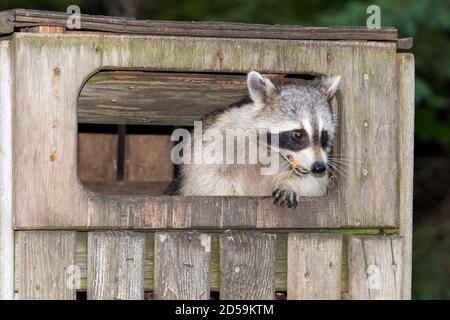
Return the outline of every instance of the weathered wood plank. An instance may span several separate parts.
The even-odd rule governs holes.
[[[117,134],[99,133],[78,133],[78,174],[81,181],[96,181],[115,180],[117,175],[117,154],[118,156],[117,143],[118,139]]]
[[[131,18],[83,15],[81,17],[81,29],[86,30],[107,31],[111,32],[175,36],[233,37],[238,38],[279,39],[328,40],[378,40],[395,41],[397,37],[397,29],[391,28],[369,29],[365,27],[304,27],[288,25],[267,25],[223,22],[186,22],[164,21],[138,20]],[[68,15],[62,12],[57,12],[17,9],[9,12],[16,18],[10,24],[17,26],[54,25],[66,27]]]
[[[8,11],[2,11],[4,12],[0,12],[0,35],[13,33],[12,32],[14,31],[14,14]]]
[[[55,300],[75,299],[75,289],[73,277],[77,275],[69,272],[71,268],[75,265],[76,247],[76,233],[73,231],[20,231],[18,237],[18,251],[16,256],[18,261],[18,299],[57,299]]]
[[[341,89],[338,94],[339,110],[339,122],[336,153],[340,155],[337,159],[342,159],[340,166],[342,173],[337,181],[339,192],[341,219],[341,226],[345,227],[354,226],[398,226],[398,145],[397,140],[398,126],[397,98],[395,93],[397,68],[395,50],[370,50],[348,47],[336,52],[331,53],[328,72],[342,75]]]
[[[342,245],[343,239],[342,235],[334,234],[312,234],[290,233],[288,236],[288,274],[287,289],[288,299],[300,299],[307,300],[312,299],[341,300],[341,277],[342,255]]]
[[[171,160],[171,155],[172,143],[169,135],[147,134],[126,134],[125,151],[125,181],[143,181],[168,182],[172,180],[173,176],[173,164]]]
[[[82,182],[86,187],[92,191],[97,193],[101,193],[107,195],[139,195],[158,196],[162,194],[166,189],[169,183],[168,181],[157,182],[157,181],[91,181],[84,180]]]
[[[391,236],[376,237],[350,236],[348,246],[349,290],[349,295],[350,299],[390,300],[402,298],[403,265],[403,257],[402,246],[403,238]]]
[[[142,300],[144,297],[144,270],[145,236],[143,233],[120,231],[98,231],[88,233],[88,299],[99,300]]]
[[[251,233],[241,232],[226,232],[220,236],[220,300],[227,300],[234,299],[243,300],[251,300],[274,299],[275,291],[275,263],[276,235],[256,232]]]
[[[243,99],[247,94],[246,79],[245,75],[200,74],[186,73],[173,73],[122,71],[104,71],[95,75],[86,82],[80,93],[78,119],[82,123],[158,124],[163,125],[193,125],[193,121],[201,119],[208,114],[231,105]],[[282,78],[277,75],[268,75],[277,84],[305,83],[305,80],[294,78]]]
[[[414,71],[414,58],[412,54],[397,54],[397,85],[399,113],[399,194],[400,234],[403,238],[403,262],[404,266],[403,273],[403,299],[411,299],[411,293],[412,258],[413,206],[413,186],[414,164]]]
[[[246,94],[245,76],[196,74],[159,73],[143,72],[116,71],[114,72],[102,72],[95,75],[88,81],[80,92],[79,107],[79,121],[87,123],[155,124],[178,125],[192,125],[193,121],[201,119],[204,115],[226,107],[242,99]]]
[[[156,299],[189,299],[209,300],[210,296],[210,286],[211,236],[207,234],[198,234],[190,232],[182,232],[166,233],[158,232],[155,236],[155,254],[154,295]]]
[[[14,235],[12,223],[13,218],[12,207],[12,172],[13,168],[12,157],[12,111],[13,107],[12,102],[12,68],[11,45],[11,41],[0,41],[0,300],[6,300],[13,299],[14,289]]]

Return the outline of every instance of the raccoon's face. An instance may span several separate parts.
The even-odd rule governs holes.
[[[250,72],[247,80],[250,95],[256,106],[260,110],[257,117],[258,126],[267,128],[270,132],[272,149],[278,152],[286,162],[282,169],[292,170],[299,176],[310,174],[317,176],[325,175],[328,168],[328,157],[335,134],[336,128],[335,116],[329,103],[337,91],[341,78],[340,76],[319,78],[308,85],[300,86],[292,85],[276,88],[269,80],[264,78],[258,72]]]

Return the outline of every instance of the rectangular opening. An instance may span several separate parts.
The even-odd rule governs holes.
[[[78,117],[78,167],[80,180],[89,190],[108,195],[141,195],[158,196],[163,194],[170,182],[177,174],[178,167],[173,165],[170,156],[173,143],[170,138],[174,129],[179,128],[191,129],[194,121],[202,119],[206,115],[234,104],[247,96],[246,74],[179,73],[165,72],[113,71],[103,71],[92,76],[81,89],[79,100]],[[311,75],[296,75],[274,74],[269,76],[275,84],[302,84],[315,78]]]

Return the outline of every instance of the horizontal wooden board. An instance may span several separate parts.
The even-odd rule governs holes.
[[[237,103],[247,95],[246,76],[241,75],[179,73],[142,72],[134,71],[104,71],[96,74],[88,80],[81,90],[79,99],[78,120],[81,123],[132,124],[185,125],[191,126],[195,120],[200,120],[206,115]],[[277,84],[298,84],[306,82],[300,78],[284,78],[284,74],[268,75]]]
[[[167,187],[170,181],[118,181],[112,180],[94,181],[90,181],[83,180],[82,183],[90,190],[96,193],[99,193],[107,195],[137,195],[158,196],[163,194]]]
[[[369,29],[365,27],[305,27],[289,25],[268,25],[222,22],[185,22],[171,21],[137,20],[129,18],[81,14],[81,30],[91,30],[105,32],[153,35],[182,36],[224,37],[243,38],[276,39],[319,40],[361,40],[394,41],[398,38],[396,28],[385,27],[378,29]],[[69,15],[63,12],[56,12],[32,10],[17,9],[0,13],[5,16],[3,32],[11,31],[7,26],[24,27],[44,25],[45,26],[67,26],[67,19]]]

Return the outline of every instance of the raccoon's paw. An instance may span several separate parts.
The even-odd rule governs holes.
[[[299,194],[294,191],[290,189],[280,189],[280,188],[273,191],[272,196],[274,199],[274,204],[279,206],[282,207],[292,208],[296,208],[299,202]]]

